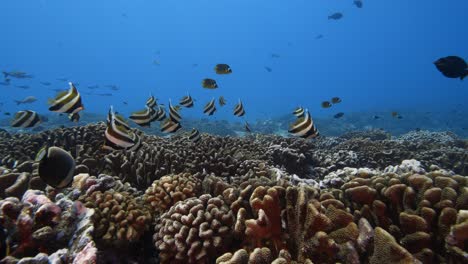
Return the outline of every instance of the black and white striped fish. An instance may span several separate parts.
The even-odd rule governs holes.
[[[215,104],[215,100],[213,99],[205,105],[203,112],[204,113],[208,115],[213,115],[216,110]]]
[[[77,113],[85,108],[82,103],[81,96],[72,82],[69,83],[70,89],[67,91],[60,92],[55,99],[50,99],[49,102],[50,105],[49,110],[50,111],[61,113],[66,113],[70,114]]]
[[[157,102],[154,96],[153,95],[149,95],[151,96],[147,99],[146,103],[146,107],[147,106],[151,108],[153,108],[157,106]]]
[[[159,105],[157,110],[155,110],[155,112],[152,118],[152,121],[163,121],[166,117],[166,112],[163,106],[161,105]]]
[[[199,131],[196,129],[194,127],[188,137],[188,139],[194,143],[198,143],[201,139],[201,135]]]
[[[13,127],[17,127],[28,128],[33,127],[39,123],[41,122],[41,120],[39,116],[35,111],[28,110],[24,110],[16,113],[12,122],[11,121],[11,126]]]
[[[128,130],[130,130],[130,127],[128,123],[123,116],[119,114],[116,112],[111,114],[111,111],[109,111],[107,118],[107,124],[109,124],[113,118],[116,125],[121,126]]]
[[[251,129],[248,123],[246,121],[244,127],[246,131],[246,132],[251,133]]]
[[[146,109],[132,113],[129,118],[134,121],[134,122],[140,126],[145,127],[150,127],[150,124],[153,120],[155,114],[155,110],[147,106],[146,105]]]
[[[181,127],[180,123],[173,122],[169,117],[168,119],[166,119],[162,122],[161,123],[161,132],[166,133],[174,133],[178,131]]]
[[[299,118],[303,117],[305,113],[305,109],[303,107],[299,107],[297,108],[293,111],[293,115],[294,115],[298,118]]]
[[[104,149],[113,150],[122,150],[126,149],[130,150],[135,151],[139,148],[141,144],[141,140],[139,136],[125,127],[119,124],[123,120],[117,121],[115,114],[113,111],[112,107],[111,107],[108,114],[107,127],[105,131],[105,141],[103,147]]]
[[[242,103],[240,99],[239,98],[239,103],[237,104],[236,105],[234,109],[234,115],[236,116],[241,117],[245,115],[245,111]]]
[[[188,96],[184,96],[180,101],[179,104],[185,107],[190,108],[194,106],[194,103],[192,97],[190,95],[186,95]]]
[[[291,126],[288,132],[296,136],[307,139],[312,138],[319,136],[319,132],[315,126],[315,125],[311,117],[309,112],[306,111],[304,117],[300,118],[294,123]]]
[[[222,96],[220,96],[218,101],[220,106],[222,107],[222,106],[226,105],[226,101],[224,97]]]
[[[172,121],[178,123],[180,123],[180,121],[182,118],[179,113],[177,109],[172,105],[171,101],[169,101],[169,116]]]

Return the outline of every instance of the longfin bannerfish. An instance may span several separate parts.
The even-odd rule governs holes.
[[[215,100],[213,98],[211,101],[206,104],[204,108],[203,113],[209,115],[213,115],[216,110],[215,104]]]
[[[229,65],[227,64],[217,64],[214,69],[217,74],[228,74],[232,73],[232,71]]]
[[[214,89],[218,88],[218,86],[215,80],[207,78],[202,80],[202,87],[205,88],[210,89]]]
[[[219,104],[221,107],[225,105],[226,105],[226,101],[224,97],[222,96],[220,96],[219,99]]]
[[[72,113],[68,115],[68,118],[71,120],[69,121],[75,122],[79,122],[80,118],[80,117],[79,113]]]
[[[180,122],[182,118],[179,113],[177,109],[172,105],[171,101],[169,101],[169,114],[170,118],[173,122],[180,123]]]
[[[153,108],[157,106],[157,102],[156,98],[152,95],[149,95],[151,96],[147,99],[146,103],[146,107],[147,106],[151,108]]]
[[[317,129],[314,124],[309,112],[306,112],[304,116],[305,117],[300,118],[294,123],[291,126],[291,127],[288,132],[296,136],[307,139],[309,138],[313,138],[319,136],[319,133]]]
[[[103,147],[104,149],[113,150],[118,150],[127,149],[133,151],[139,148],[139,146],[141,143],[139,136],[132,132],[130,130],[124,119],[118,121],[111,105],[111,107],[108,114],[107,127],[105,131],[105,141]],[[122,123],[127,126],[121,125]]]
[[[75,161],[72,155],[68,152],[61,148],[57,147],[49,147],[45,146],[39,151],[36,156],[35,161],[39,162],[38,171],[39,176],[45,183],[55,188],[64,188],[71,184],[74,175],[75,167]]]
[[[240,117],[244,116],[245,115],[245,111],[242,103],[240,99],[239,98],[239,103],[235,106],[234,111],[234,115]]]
[[[194,142],[192,143],[197,143],[201,140],[201,136],[199,131],[196,129],[194,127],[188,137],[190,141]]]
[[[150,127],[150,124],[153,120],[155,111],[154,109],[147,106],[146,105],[146,109],[132,113],[129,118],[135,122],[137,124],[143,127]]]
[[[161,105],[159,105],[157,110],[156,113],[152,119],[152,121],[163,121],[166,117],[166,112],[163,106]]]
[[[305,109],[303,107],[299,107],[297,108],[293,111],[293,115],[294,115],[298,118],[299,118],[303,117],[305,113]]]
[[[178,131],[181,127],[180,123],[173,122],[173,121],[169,119],[165,119],[162,123],[161,121],[161,132],[166,133],[174,133]]]
[[[28,110],[24,110],[16,113],[12,122],[11,121],[11,126],[13,127],[17,127],[28,128],[33,127],[39,123],[41,122],[41,120],[39,116],[35,111]]]
[[[67,92],[63,92],[58,94],[56,98],[49,101],[50,104],[49,111],[72,114],[73,113],[77,113],[85,108],[82,103],[81,96],[75,86],[70,82],[69,84],[70,88]]]
[[[251,133],[251,129],[248,123],[246,122],[245,121],[244,128],[246,131],[247,132]]]
[[[194,106],[194,103],[192,97],[190,95],[186,95],[188,96],[185,96],[181,99],[179,103],[181,103],[179,104],[185,107],[190,108]]]

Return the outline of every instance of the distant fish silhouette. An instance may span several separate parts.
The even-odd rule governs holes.
[[[270,67],[266,66],[264,66],[264,69],[269,72],[272,72],[272,69]]]
[[[334,20],[338,20],[342,18],[343,16],[343,14],[339,12],[335,12],[337,13],[333,13],[333,14],[328,16],[329,21],[330,19]]]
[[[275,53],[272,53],[270,54],[271,58],[280,58],[280,55]]]
[[[322,39],[324,36],[321,34],[318,35],[314,38],[316,39],[319,40],[317,39]]]
[[[362,8],[363,6],[363,2],[360,0],[355,0],[354,3],[354,5],[358,8]]]

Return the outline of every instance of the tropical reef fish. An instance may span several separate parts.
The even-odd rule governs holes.
[[[321,104],[322,108],[329,108],[333,105],[328,101],[323,101]]]
[[[329,21],[330,19],[337,20],[341,19],[343,16],[343,14],[339,12],[335,12],[337,13],[334,13],[328,16]]]
[[[232,70],[228,64],[217,64],[214,69],[217,74],[228,74],[232,73]]]
[[[344,113],[342,112],[340,112],[334,115],[335,120],[336,119],[338,119],[344,116]]]
[[[250,127],[248,123],[246,122],[245,121],[244,127],[245,131],[249,133],[251,133],[252,132]]]
[[[49,102],[50,106],[49,111],[61,113],[66,113],[70,114],[73,113],[77,113],[84,109],[81,98],[81,95],[73,84],[73,83],[69,82],[70,90],[58,93],[55,99],[50,99]]]
[[[103,146],[104,149],[111,150],[124,150],[137,151],[141,146],[141,140],[139,136],[135,133],[130,131],[129,127],[125,120],[121,117],[117,120],[116,116],[111,105],[111,107],[108,113],[107,122],[107,127],[105,133],[105,140]],[[126,125],[122,125],[123,122]]]
[[[130,130],[130,127],[127,121],[126,121],[124,117],[116,112],[113,115],[111,111],[110,113],[109,111],[107,119],[107,123],[110,123],[112,120],[113,117],[113,120],[117,126],[120,126],[126,129],[126,130]]]
[[[181,124],[179,123],[174,122],[169,119],[167,119],[162,122],[161,123],[161,132],[166,133],[174,133],[181,129]]]
[[[185,96],[179,101],[180,105],[184,106],[185,107],[190,108],[194,106],[194,103],[192,97],[190,95],[186,95],[188,96]]]
[[[26,104],[33,103],[37,101],[37,100],[38,99],[33,96],[28,96],[26,97],[22,100],[15,100],[16,104],[18,105],[22,104]]]
[[[11,121],[11,126],[13,127],[17,127],[28,128],[33,127],[39,123],[41,122],[41,120],[39,116],[35,111],[28,110],[24,110],[16,113],[12,122]]]
[[[156,112],[153,116],[152,121],[163,121],[166,117],[166,112],[163,106],[161,105],[159,106],[157,111],[154,112]]]
[[[235,116],[241,117],[245,115],[245,111],[242,103],[240,99],[239,98],[239,103],[237,104],[236,105],[233,112]]]
[[[215,80],[213,79],[206,78],[202,80],[202,84],[203,88],[210,89],[214,89],[218,88],[218,86]]]
[[[38,173],[41,179],[46,183],[51,186],[55,188],[64,188],[71,184],[74,175],[75,167],[75,161],[71,154],[63,149],[55,146],[49,147],[45,146],[37,154],[35,159],[39,164],[38,169]]]
[[[333,97],[331,100],[331,101],[333,104],[337,104],[341,102],[342,101],[341,98],[337,97]]]
[[[198,143],[201,139],[201,137],[200,132],[196,129],[194,127],[188,137],[188,139],[194,143]]]
[[[9,116],[12,114],[9,112],[5,112],[4,115]]]
[[[75,122],[79,122],[80,118],[80,117],[79,113],[72,113],[68,115],[68,118],[71,120],[69,121]]]
[[[374,120],[379,119],[380,119],[380,116],[376,115],[372,117],[374,118],[372,119],[376,119]]]
[[[363,2],[360,0],[356,0],[353,2],[356,7],[358,8],[362,8],[363,6]]]
[[[266,66],[264,66],[264,69],[268,72],[272,72],[272,69],[270,67]]]
[[[222,96],[220,96],[218,100],[220,107],[224,106],[225,104],[226,106],[226,101],[224,97]]]
[[[33,78],[33,76],[28,74],[24,72],[18,71],[13,71],[9,72],[3,71],[4,78],[7,79],[8,76],[10,76],[14,78],[20,79]]]
[[[151,96],[147,99],[146,103],[146,107],[147,106],[151,108],[153,108],[157,106],[157,102],[156,98],[152,95],[149,95]]]
[[[145,127],[150,127],[150,123],[153,121],[155,113],[154,114],[155,110],[147,106],[145,106],[147,107],[143,110],[135,112],[132,113],[129,118],[134,121],[134,122],[140,126]]]
[[[204,108],[203,113],[211,116],[212,115],[213,115],[216,110],[215,104],[215,100],[213,98],[211,101],[206,104]]]
[[[294,115],[298,118],[299,118],[303,117],[305,113],[305,109],[302,107],[298,107],[293,111],[293,115]]]
[[[439,59],[436,61],[434,63],[437,69],[445,76],[449,78],[460,78],[462,81],[468,74],[468,66],[466,62],[461,58],[457,56],[448,56]]]
[[[309,112],[306,112],[304,117],[300,118],[295,122],[293,123],[288,131],[290,133],[296,136],[307,139],[312,138],[319,136],[319,132],[315,126],[315,125],[311,117]]]
[[[178,123],[180,123],[180,122],[182,118],[179,113],[177,109],[172,105],[171,101],[169,101],[169,117],[171,121]]]

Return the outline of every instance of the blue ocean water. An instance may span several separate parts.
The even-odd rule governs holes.
[[[369,116],[369,123],[374,112],[387,113],[398,110],[404,117],[421,113],[427,120],[427,128],[439,129],[433,121],[436,117],[446,129],[452,128],[442,121],[455,121],[457,133],[468,133],[462,124],[468,125],[466,118],[468,93],[467,82],[444,77],[434,66],[433,62],[440,57],[455,55],[467,59],[468,38],[463,29],[467,21],[468,2],[464,0],[440,1],[405,0],[383,1],[365,1],[362,9],[357,8],[351,0],[255,0],[219,1],[207,0],[186,1],[124,0],[74,1],[52,0],[17,0],[1,2],[0,25],[3,34],[0,43],[0,69],[6,71],[18,70],[34,75],[33,79],[12,79],[10,86],[0,86],[1,112],[29,109],[47,114],[47,99],[55,95],[54,89],[67,89],[67,83],[56,79],[63,78],[79,84],[78,88],[82,94],[86,113],[106,113],[110,106],[127,115],[133,111],[142,109],[149,94],[154,94],[161,103],[176,102],[189,92],[196,100],[194,109],[183,109],[183,116],[203,119],[202,107],[211,99],[223,95],[229,103],[227,107],[219,110],[211,119],[243,120],[232,115],[232,108],[239,98],[243,101],[246,112],[245,120],[266,119],[288,114],[298,105],[306,106],[314,118],[330,118],[338,112]],[[229,75],[216,75],[213,69],[217,63],[228,63],[234,72]],[[217,79],[220,88],[214,90],[202,89],[201,82],[204,77]],[[342,103],[324,110],[319,103],[335,96],[342,98]],[[14,101],[32,95],[39,100],[33,104],[17,106]],[[329,20],[327,16],[340,11],[344,16],[339,20]],[[105,85],[115,85],[120,89],[116,92]],[[99,89],[91,90],[86,87],[99,84]],[[99,96],[95,93],[112,93],[112,96]],[[20,89],[16,86],[28,85],[31,89]],[[52,86],[44,86],[39,82],[51,82]]]

